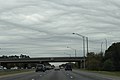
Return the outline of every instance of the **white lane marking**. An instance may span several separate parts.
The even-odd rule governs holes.
[[[69,75],[68,73],[67,75]]]
[[[31,79],[34,80],[36,79]]]
[[[41,74],[40,76],[42,76]]]
[[[73,78],[71,75],[70,78]]]

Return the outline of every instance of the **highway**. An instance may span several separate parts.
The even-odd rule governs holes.
[[[120,78],[106,76],[99,74],[87,72],[75,70],[71,71],[66,71],[62,70],[58,71],[51,70],[44,72],[33,72],[21,74],[19,74],[8,76],[3,76],[5,77],[0,76],[0,80],[120,80]]]

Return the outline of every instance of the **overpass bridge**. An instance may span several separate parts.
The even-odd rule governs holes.
[[[8,66],[7,65],[7,64],[12,63],[12,64],[21,63],[29,64],[32,63],[39,63],[52,62],[78,62],[78,64],[79,68],[83,68],[83,66],[84,58],[82,57],[39,57],[37,58],[10,58],[2,59],[1,57],[0,61],[0,65]]]
[[[19,59],[15,58],[10,58],[4,59],[0,59],[0,63],[34,63],[47,62],[77,62],[82,61],[85,59],[82,57],[41,57],[37,58],[17,58]]]

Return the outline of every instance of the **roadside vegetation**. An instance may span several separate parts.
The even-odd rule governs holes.
[[[15,74],[20,73],[34,71],[29,69],[20,70],[22,69],[18,69],[16,70],[0,70],[0,76],[7,75]]]
[[[94,72],[106,75],[115,76],[120,77],[120,71],[111,72],[107,71],[94,71]]]
[[[101,52],[99,53],[95,53],[93,52],[87,53],[86,62],[86,69],[85,70],[83,69],[79,69],[83,71],[88,71],[102,74],[107,75],[113,76],[117,76],[120,77],[120,42],[117,43],[113,43],[105,52],[106,53]],[[75,63],[74,66],[74,68],[78,69],[79,66],[78,63]]]
[[[97,71],[101,73],[110,74],[114,75],[114,74],[119,76],[120,74],[120,42],[116,42],[118,43],[114,43],[104,52],[106,53],[101,52],[99,53],[91,52],[87,53],[86,62],[86,70],[95,71]],[[11,63],[5,64],[7,63],[1,63],[2,66],[7,68],[8,69],[15,68],[13,67],[18,67],[18,69],[23,69],[23,70],[8,71],[10,70],[6,71],[1,72],[0,70],[0,75],[5,74],[9,74],[13,73],[22,72],[24,71],[24,69],[31,69],[36,67],[36,63]],[[19,59],[25,58],[29,58],[31,57],[22,54],[19,56],[4,56],[0,57],[0,59],[14,59],[18,58]],[[79,63],[72,63],[70,64],[74,67],[72,68],[78,68],[81,66],[77,64]],[[45,65],[49,65],[49,63],[44,63]],[[65,65],[66,64],[61,65],[64,67]]]
[[[101,71],[93,70],[81,69],[76,69],[78,70],[88,72],[97,73],[110,76],[115,76],[120,77],[120,71]]]
[[[120,71],[120,43],[114,43],[108,48],[109,49],[104,52],[106,53],[102,53],[102,52],[98,54],[96,54],[93,52],[91,52],[87,54],[86,63],[86,69],[90,70],[105,71]]]

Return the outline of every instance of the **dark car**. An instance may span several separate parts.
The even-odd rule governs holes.
[[[36,68],[36,72],[40,71],[45,72],[46,70],[44,65],[42,64],[37,64]]]
[[[69,64],[68,63],[65,67],[65,71],[72,71],[72,66]]]
[[[57,66],[53,69],[56,71],[60,71],[60,67],[58,66]]]

